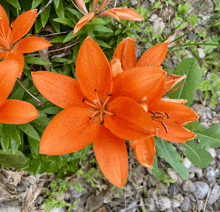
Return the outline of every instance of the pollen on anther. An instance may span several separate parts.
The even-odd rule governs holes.
[[[93,118],[89,117],[89,121],[90,120]]]
[[[83,98],[82,102],[84,102],[86,98]]]
[[[108,94],[108,96],[114,96],[112,94]]]
[[[101,126],[104,122],[104,119],[103,119],[100,124]]]

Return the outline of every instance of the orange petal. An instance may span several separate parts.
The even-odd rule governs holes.
[[[98,118],[94,118],[91,120],[88,119],[93,115],[93,111],[87,108],[77,107],[72,107],[63,110],[54,117],[46,128],[42,136],[40,143],[40,153],[48,155],[57,155],[66,154],[77,151],[84,148],[92,142],[98,136],[98,132],[100,127],[100,123]]]
[[[74,35],[87,23],[94,18],[95,14],[96,13],[93,12],[89,13],[80,19],[75,26],[73,33]]]
[[[120,42],[118,46],[117,46],[113,56],[112,60],[115,59],[119,59],[122,65],[123,72],[124,71],[135,67],[137,63],[136,56],[134,40],[128,37]]]
[[[109,16],[113,18],[115,18],[119,23],[120,20],[118,16],[115,12],[110,9],[108,10],[107,10],[98,15],[100,17],[105,16]]]
[[[149,66],[147,65],[156,66],[160,66],[164,60],[167,54],[168,46],[168,42],[163,43],[159,44],[158,44],[148,49],[141,57],[137,64],[137,66]]]
[[[192,132],[181,125],[177,124],[174,123],[174,122],[167,120],[164,121],[164,122],[168,128],[168,134],[165,129],[161,123],[162,122],[155,121],[156,126],[159,127],[158,134],[159,137],[167,141],[182,143],[184,143],[188,140],[194,139],[196,135]]]
[[[105,115],[104,121],[104,125],[114,134],[120,138],[126,139],[129,140],[145,138],[151,136],[156,135],[156,130],[155,125],[151,119],[149,114],[135,101],[129,98],[125,97],[119,97],[109,103],[108,109],[113,115]]]
[[[84,97],[80,89],[79,84],[76,80],[68,76],[56,73],[44,71],[40,71],[36,72],[32,72],[32,77],[35,85],[41,94],[51,102],[56,105],[62,108],[66,108],[71,107],[78,105],[83,105],[82,100]]]
[[[117,75],[114,79],[114,88],[113,97],[122,96],[126,96],[135,100],[138,101],[143,97],[150,91],[157,86],[157,84],[161,82],[166,74],[167,73],[160,68],[152,66],[143,67],[145,66],[141,67],[136,67]]]
[[[154,139],[153,137],[149,137],[149,138],[142,139],[138,140],[138,141],[134,148],[134,153],[139,163],[144,166],[150,169],[154,168],[152,166],[156,152]]]
[[[129,144],[131,148],[134,148],[138,141],[139,140],[129,140]]]
[[[0,106],[2,105],[10,94],[13,88],[16,81],[19,70],[19,66],[18,62],[10,60],[5,60],[1,62],[0,63]]]
[[[12,27],[11,37],[12,39],[12,43],[14,43],[19,40],[27,34],[30,30],[35,21],[37,13],[37,9],[33,10],[30,10],[20,15],[14,22],[11,27]]]
[[[195,121],[199,118],[198,116],[193,110],[186,106],[182,104],[170,102],[159,102],[159,103],[155,105],[151,108],[153,112],[159,111],[164,113],[168,113],[170,117],[169,120],[172,120],[174,123],[179,124],[184,124]]]
[[[18,100],[11,99],[7,99],[0,107],[0,123],[11,124],[24,124],[29,122],[32,121],[39,116],[38,112],[35,107],[31,104],[27,102]]]
[[[6,36],[9,30],[9,21],[6,13],[3,7],[0,5],[0,29],[3,33],[2,28],[3,25],[4,33],[6,34]]]
[[[110,63],[111,73],[112,71],[112,76],[114,77],[120,73],[124,72],[123,71],[121,67],[121,65],[120,60],[116,59],[112,59]]]
[[[187,103],[187,100],[183,99],[172,99],[166,98],[162,98],[161,97],[160,102],[169,102],[183,104]]]
[[[75,2],[78,7],[84,14],[88,14],[87,8],[86,8],[84,0],[75,0]]]
[[[165,93],[170,90],[177,84],[182,80],[187,77],[185,76],[187,75],[179,76],[181,75],[176,75],[167,73],[167,74],[164,79],[165,80],[165,84],[164,93]]]
[[[95,42],[89,37],[87,37],[84,41],[79,51],[76,63],[76,73],[78,81],[80,85],[81,90],[88,99],[93,100],[97,99],[97,92],[99,96],[100,96],[104,103],[104,101],[108,94],[111,94],[112,90],[112,76],[109,63],[105,55],[101,49],[96,42]]]
[[[124,140],[117,137],[113,134],[107,129],[103,126],[100,130],[99,137],[96,138],[93,143],[94,151],[96,158],[102,172],[109,181],[114,185],[118,187],[124,187],[126,180],[128,172],[128,159],[127,148]]]
[[[132,9],[126,8],[112,8],[111,11],[115,12],[121,20],[122,19],[126,20],[141,21],[145,19],[139,14],[139,13]]]
[[[50,46],[53,46],[48,41],[42,38],[34,36],[28,36],[30,37],[26,37],[19,41],[13,48],[13,49],[17,49],[19,52],[24,53],[29,53],[41,50],[46,48]]]
[[[22,74],[24,66],[24,58],[23,54],[16,50],[11,51],[10,53],[8,52],[9,51],[5,52],[4,56],[4,60],[14,60],[18,62],[19,64],[19,71],[17,77],[20,78]]]

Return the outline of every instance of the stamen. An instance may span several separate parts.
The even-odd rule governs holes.
[[[95,105],[91,103],[84,100],[84,104],[85,103],[92,107],[96,109],[98,109]]]
[[[100,98],[98,94],[96,88],[95,90],[97,101],[98,107],[102,107],[102,103]]]
[[[82,102],[84,102],[86,98],[83,98]]]
[[[111,96],[108,95],[108,96],[105,101],[102,107],[104,108],[109,100]]]
[[[103,113],[107,114],[113,116],[111,115],[115,116],[116,115],[108,111],[104,110]]]
[[[169,129],[164,122],[161,121],[161,123],[165,129],[166,133],[170,132],[169,131]]]
[[[156,116],[156,115],[153,111],[149,111],[152,115],[153,113],[153,117],[150,117],[154,120]]]
[[[91,117],[89,117],[89,121],[90,120],[96,116],[96,115],[100,113],[100,111],[97,111],[93,113]]]
[[[171,116],[167,113],[165,113],[167,117],[168,120],[170,117]]]
[[[180,88],[181,87],[185,85],[187,83],[184,83],[178,87],[177,88],[173,90],[168,93],[167,93],[162,96],[166,96],[174,92]]]
[[[104,122],[104,119],[103,119],[100,124],[101,126]]]

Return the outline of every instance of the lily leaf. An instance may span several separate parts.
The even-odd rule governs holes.
[[[204,168],[211,162],[212,158],[211,154],[206,150],[200,147],[201,146],[197,144],[192,140],[190,140],[185,143],[181,143],[180,145],[184,147],[187,150],[183,150],[184,153],[187,158],[191,161],[194,166],[198,166]]]
[[[187,101],[186,106],[190,106],[194,99],[194,93],[197,88],[201,83],[201,76],[200,68],[198,64],[195,59],[191,58],[187,58],[183,60],[176,66],[176,68],[172,74],[181,75],[187,75],[186,79],[184,79],[179,83],[178,83],[177,87],[184,83],[185,82],[186,84],[178,89],[178,90],[170,94],[169,97],[173,99],[186,99]]]
[[[11,149],[9,149],[5,151],[4,150],[0,150],[0,165],[1,163],[4,168],[20,167],[25,166],[27,162],[27,158],[25,156],[21,151],[17,150],[15,154],[13,152]]]
[[[31,137],[38,141],[40,141],[40,137],[32,125],[28,123],[24,124],[17,125],[21,130]]]
[[[182,164],[180,160],[180,156],[174,148],[172,144],[160,138],[153,138],[155,139],[156,149],[157,155],[162,158],[166,160],[174,169],[181,177],[184,181],[185,180],[188,178],[188,171],[186,167]]]

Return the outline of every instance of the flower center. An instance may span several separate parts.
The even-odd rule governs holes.
[[[82,101],[93,108],[94,110],[95,108],[94,112],[90,118],[89,116],[89,120],[91,120],[95,117],[99,116],[100,124],[102,125],[104,122],[104,116],[105,114],[110,115],[116,115],[112,113],[107,110],[108,102],[112,95],[113,94],[108,94],[108,95],[105,101],[103,102],[99,95],[98,96],[97,90],[95,90],[96,96],[97,97],[94,101],[93,99],[93,103],[86,101],[86,99],[85,97]]]
[[[12,49],[12,45],[10,41],[10,35],[11,29],[9,29],[8,33],[6,33],[3,25],[3,21],[0,17],[0,48],[4,47],[3,48],[4,50],[9,51]]]
[[[167,113],[165,113],[158,111],[157,112],[149,111],[153,116],[151,116],[152,121],[153,120],[160,121],[160,122],[164,128],[167,134],[169,131],[169,129],[163,121],[160,120],[165,120],[170,118],[170,115]]]

